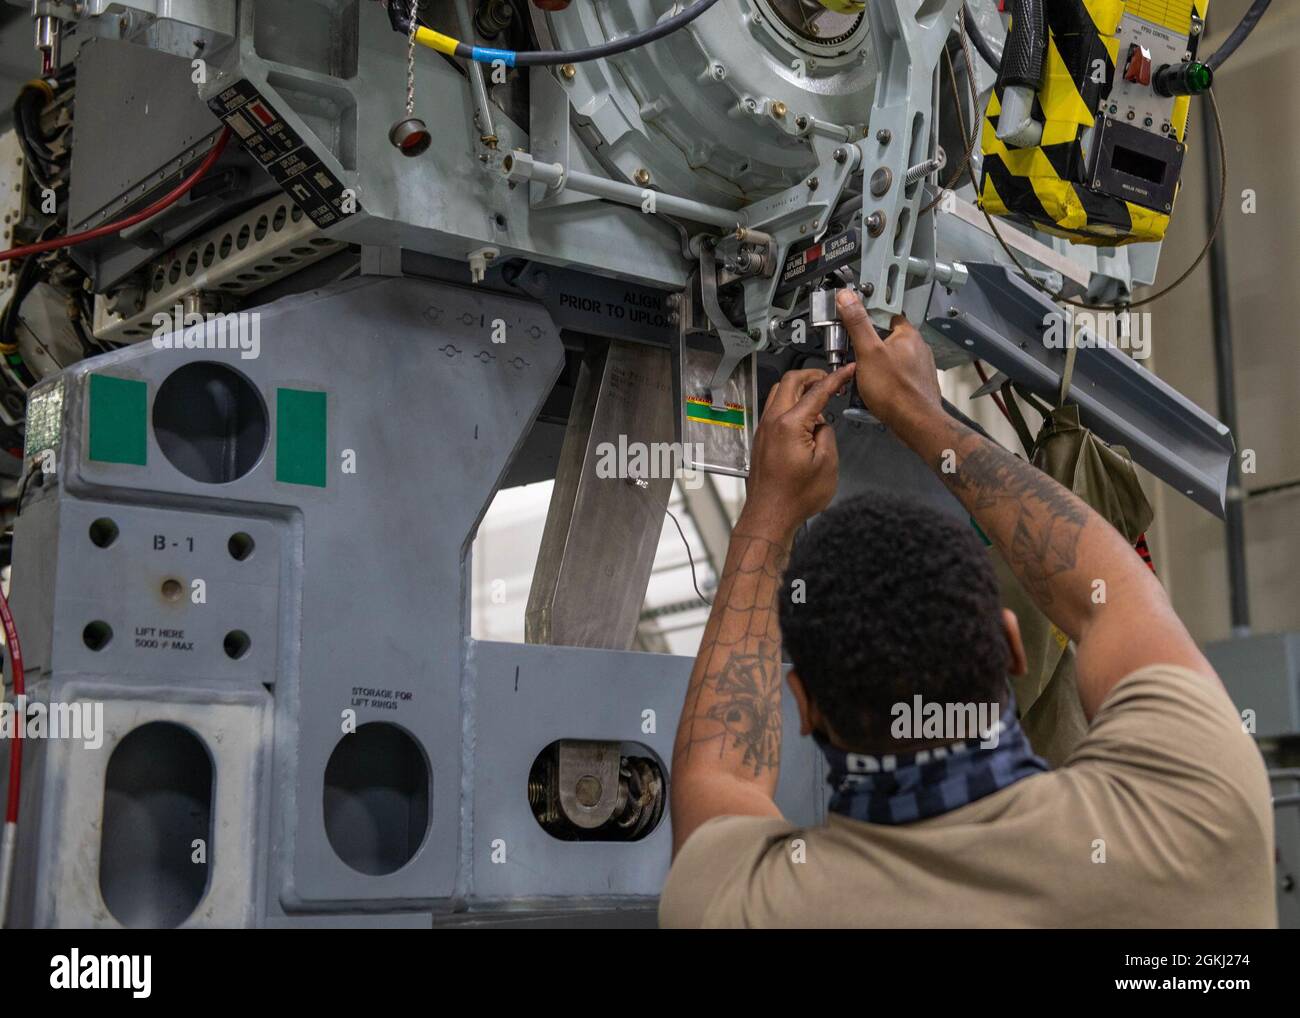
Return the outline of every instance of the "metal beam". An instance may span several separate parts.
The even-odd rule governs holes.
[[[648,454],[671,447],[674,436],[670,351],[665,348],[616,341],[583,363],[568,423],[525,616],[525,638],[528,643],[619,649],[632,648],[672,486],[672,472],[661,469],[660,456]],[[648,475],[628,477],[639,442],[647,449]],[[605,467],[614,462],[614,477]]]
[[[1097,345],[1081,332],[1069,400],[1079,405],[1082,422],[1105,440],[1126,447],[1135,461],[1197,503],[1222,519],[1230,459],[1234,451],[1234,440],[1228,428],[1114,346]],[[926,314],[926,323],[976,358],[984,359],[1020,385],[1055,404],[1067,350],[1047,346],[1047,327],[1062,314],[1057,305],[1023,279],[1016,271],[995,264],[969,262],[970,281],[954,292],[936,284]]]

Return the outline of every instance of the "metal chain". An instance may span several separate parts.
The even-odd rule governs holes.
[[[416,37],[418,26],[417,16],[418,14],[419,0],[411,0],[410,9],[408,35],[406,114],[408,118],[414,116],[415,96],[415,59]]]

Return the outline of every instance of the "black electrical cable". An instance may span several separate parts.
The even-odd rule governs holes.
[[[1217,51],[1206,59],[1205,63],[1212,71],[1216,71],[1239,47],[1251,33],[1270,5],[1272,0],[1254,0],[1254,2],[1244,15],[1236,27]]]
[[[692,583],[696,594],[705,605],[712,606],[713,602],[704,596],[697,581],[695,563],[689,542],[677,517],[670,509],[664,509],[675,525],[685,547],[690,568]]]
[[[645,29],[612,41],[576,50],[540,50],[526,51],[498,50],[473,46],[457,40],[452,55],[462,59],[475,60],[486,63],[504,62],[508,66],[550,66],[581,63],[617,55],[639,48],[670,35],[699,17],[716,4],[719,0],[697,0],[693,4],[676,14]],[[404,32],[408,29],[408,22],[390,6],[390,22]],[[442,37],[449,44],[451,40]]]
[[[620,54],[666,37],[695,20],[718,2],[718,0],[698,0],[693,4],[675,15],[648,28],[617,40],[573,51],[542,50],[521,52],[516,55],[516,66],[555,65],[584,62]]]
[[[982,32],[971,10],[968,2],[963,2],[963,13],[968,33],[971,40],[980,56],[995,73],[1000,73],[1000,61],[994,52],[989,42]]]
[[[40,116],[33,108],[33,103],[43,103],[41,93],[29,82],[21,89],[13,106],[13,115],[15,135],[23,154],[26,167],[38,187],[44,189],[52,186],[48,175],[49,169],[46,164],[53,161],[52,155],[40,139],[32,136],[34,121]]]

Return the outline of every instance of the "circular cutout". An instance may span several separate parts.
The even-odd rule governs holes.
[[[415,856],[425,838],[429,823],[431,794],[429,765],[422,749],[408,732],[388,722],[370,722],[341,737],[325,767],[323,796],[325,835],[340,859],[352,869],[368,875],[385,875],[401,869]]]
[[[100,548],[107,548],[115,542],[119,535],[119,529],[113,520],[105,517],[94,520],[89,528],[89,537],[93,544]]]
[[[177,369],[161,384],[155,397],[152,416],[155,434],[161,451],[174,468],[194,480],[210,484],[230,483],[251,471],[264,453],[268,440],[268,412],[259,392],[244,375],[221,363],[196,360]]]
[[[233,630],[227,633],[223,641],[223,648],[227,656],[234,660],[239,660],[247,654],[251,647],[251,640],[247,633],[241,630]]]
[[[109,624],[101,620],[96,620],[86,625],[83,631],[83,641],[86,647],[93,651],[99,651],[108,645],[112,638],[113,632]]]
[[[164,599],[171,602],[175,602],[180,600],[183,593],[183,586],[181,582],[174,578],[166,578],[161,585],[160,591]]]
[[[255,542],[251,535],[244,532],[237,532],[228,539],[228,550],[231,557],[237,561],[245,561],[252,555],[255,549]]]

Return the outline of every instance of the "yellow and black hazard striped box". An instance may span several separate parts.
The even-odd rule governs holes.
[[[1042,127],[1041,140],[1032,147],[1011,147],[996,135],[1004,91],[999,85],[989,100],[982,132],[983,167],[979,203],[992,215],[1006,216],[1078,243],[1106,246],[1163,239],[1172,210],[1184,153],[1189,97],[1158,95],[1150,85],[1150,66],[1192,60],[1209,0],[1043,0],[1048,39],[1045,60],[1031,115]],[[1130,77],[1127,67],[1135,57],[1147,62],[1145,82],[1141,67]]]

